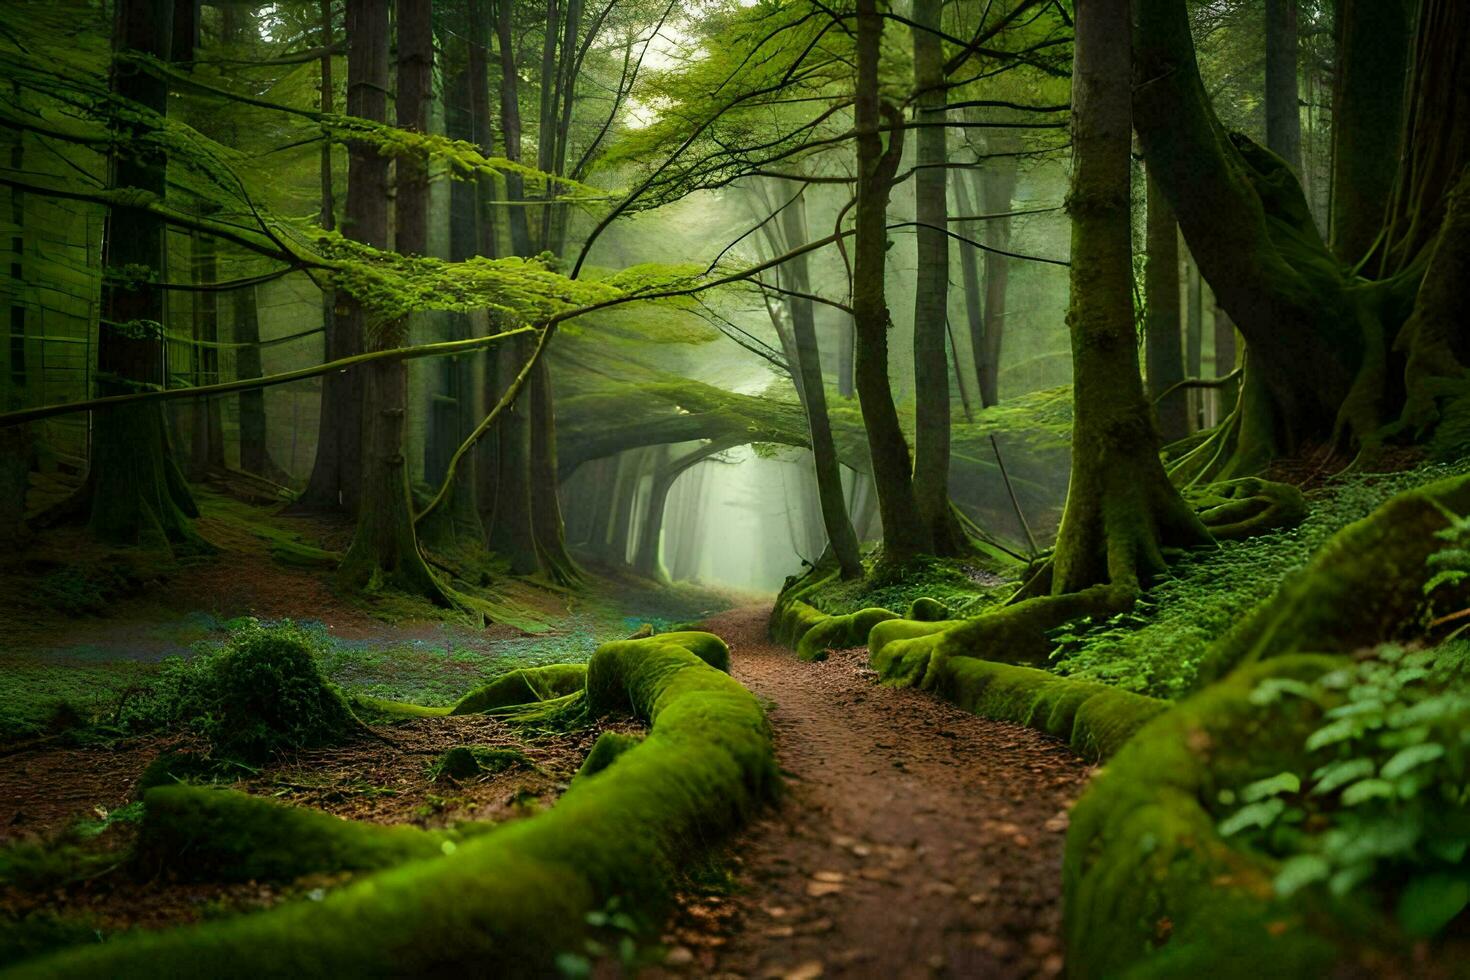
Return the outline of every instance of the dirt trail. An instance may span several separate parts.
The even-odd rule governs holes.
[[[1028,977],[1060,974],[1060,868],[1067,811],[1091,771],[1062,744],[1027,728],[979,719],[924,693],[876,686],[863,649],[836,653],[824,663],[804,664],[766,638],[766,607],[733,610],[709,621],[708,628],[725,638],[733,650],[733,675],[768,702],[780,765],[789,776],[783,802],[748,828],[730,848],[739,869],[737,894],[684,912],[724,922],[701,943],[694,928],[675,931],[674,939],[688,942],[671,955],[704,975],[755,977]]]

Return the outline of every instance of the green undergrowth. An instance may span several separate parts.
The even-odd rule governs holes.
[[[168,931],[133,934],[21,965],[16,977],[375,974],[388,963],[401,974],[553,975],[559,967],[596,955],[612,921],[634,943],[657,928],[681,869],[729,832],[775,791],[777,780],[769,728],[758,700],[714,664],[728,664],[728,649],[709,634],[684,633],[604,644],[588,663],[587,706],[593,714],[628,710],[650,722],[648,737],[622,751],[598,772],[579,777],[555,806],[539,815],[454,841],[410,832],[415,841],[438,840],[440,852],[365,876],[316,900],[296,901],[266,912]],[[174,797],[190,806],[225,809],[241,802],[219,791],[165,787],[152,790],[149,799]],[[329,825],[308,816],[314,833],[356,835],[361,829],[340,820]],[[179,823],[184,834],[214,817],[196,813]],[[293,810],[268,803],[267,823]],[[263,833],[259,816],[233,825]]]
[[[464,780],[519,769],[536,769],[535,763],[522,751],[515,748],[484,746],[457,746],[446,751],[436,758],[429,768],[429,775],[436,780]]]
[[[1470,644],[1458,641],[1437,648],[1409,649],[1392,644],[1352,655],[1289,654],[1246,665],[1157,718],[1117,754],[1072,811],[1064,873],[1066,930],[1070,963],[1079,977],[1218,975],[1331,975],[1335,965],[1375,962],[1390,975],[1427,969],[1439,952],[1422,942],[1465,935],[1470,879],[1464,859],[1470,843],[1470,746],[1465,733],[1470,719]]]
[[[1466,471],[1465,462],[1453,465],[1432,465],[1392,474],[1362,474],[1341,478],[1308,495],[1310,510],[1301,525],[1185,554],[1172,564],[1168,576],[1154,582],[1132,612],[1071,624],[1055,632],[1054,670],[1063,675],[1106,683],[1128,690],[1163,698],[1176,698],[1192,688],[1211,642],[1225,634],[1238,620],[1273,593],[1291,573],[1306,566],[1314,554],[1335,532],[1373,512],[1393,495]]]
[[[313,635],[288,622],[271,626],[250,621],[236,627],[224,647],[189,660],[175,658],[165,662],[159,676],[119,712],[117,724],[124,731],[189,728],[204,737],[218,756],[258,762],[280,753],[339,743],[361,726],[340,693],[323,676]]]
[[[952,619],[973,616],[1003,600],[1014,588],[1014,582],[970,559],[948,559],[925,556],[901,564],[879,563],[874,555],[864,561],[867,574],[860,580],[842,581],[835,572],[824,568],[798,584],[795,595],[822,612],[831,615],[849,614],[872,607],[904,612],[916,601],[927,599],[943,604]],[[1002,570],[1009,574],[1020,570],[1017,566]]]

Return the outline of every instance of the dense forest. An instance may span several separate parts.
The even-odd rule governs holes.
[[[1470,480],[1470,3],[1438,0],[10,0],[0,5],[0,189],[8,330],[0,370],[0,976],[28,977],[413,975],[815,977],[1465,976],[1470,944]]]

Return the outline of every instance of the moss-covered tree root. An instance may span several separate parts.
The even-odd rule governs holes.
[[[980,717],[1023,724],[1064,739],[1083,757],[1100,761],[1112,755],[1131,735],[1167,707],[1165,702],[1099,684],[1060,677],[1044,670],[981,659],[978,652],[988,649],[1013,656],[1019,649],[1042,661],[1051,647],[1036,624],[1036,609],[1044,609],[1046,618],[1066,612],[1059,603],[1078,602],[1085,612],[1095,603],[1131,603],[1131,592],[1102,588],[1062,597],[1044,597],[971,620],[923,621],[900,617],[885,609],[867,609],[845,616],[828,616],[797,597],[784,596],[772,613],[772,638],[796,648],[802,660],[818,659],[825,650],[867,643],[871,661],[884,683],[925,689]],[[928,599],[924,611],[937,614],[939,604]]]
[[[1297,651],[1345,652],[1422,630],[1429,602],[1422,587],[1431,574],[1426,559],[1448,543],[1436,535],[1450,524],[1450,514],[1470,514],[1470,476],[1458,476],[1399,494],[1367,517],[1342,529],[1317,551],[1311,562],[1225,635],[1209,652],[1199,671],[1201,684],[1218,679],[1237,665]],[[1459,609],[1466,604],[1466,590],[1459,586],[1440,599]]]
[[[12,973],[17,977],[61,977],[435,975],[556,976],[558,954],[581,951],[589,915],[617,896],[623,908],[651,913],[668,897],[672,875],[683,862],[730,830],[777,787],[770,730],[760,705],[740,684],[707,663],[724,645],[708,634],[672,634],[607,644],[595,653],[588,670],[587,701],[595,712],[627,707],[651,721],[650,735],[596,774],[579,779],[550,811],[467,840],[452,855],[406,863],[347,886],[321,900],[293,903],[275,910],[178,930],[129,936],[103,946],[81,948],[23,965]]]
[[[1308,680],[1341,663],[1338,658],[1299,654],[1246,668],[1168,711],[1141,731],[1109,763],[1071,813],[1064,870],[1065,933],[1070,974],[1076,978],[1194,976],[1328,976],[1340,949],[1349,947],[1341,926],[1332,926],[1304,893],[1293,903],[1277,898],[1273,888],[1275,862],[1229,845],[1216,831],[1216,817],[1205,808],[1221,791],[1286,771],[1311,771],[1302,744],[1321,716],[1305,699],[1285,698],[1268,709],[1250,701],[1258,682],[1269,676]],[[1350,908],[1334,910],[1353,919]]]

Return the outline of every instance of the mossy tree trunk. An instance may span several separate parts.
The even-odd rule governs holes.
[[[1177,389],[1168,394],[1163,394],[1184,379],[1181,333],[1178,231],[1173,211],[1161,189],[1150,175],[1148,179],[1145,284],[1145,344],[1148,387],[1163,441],[1169,443],[1182,439],[1189,434],[1188,402],[1185,390]]]
[[[1391,195],[1398,163],[1398,134],[1402,131],[1404,88],[1408,62],[1413,0],[1336,0],[1336,59],[1332,116],[1332,163],[1331,246],[1340,260],[1353,265],[1368,257],[1382,228],[1385,205]]]
[[[211,471],[225,469],[223,426],[220,401],[213,399],[198,399],[191,408],[190,478],[199,479]],[[212,289],[201,289],[192,297],[193,335],[196,342],[194,366],[195,385],[212,384],[223,380],[220,374],[219,341],[218,292]],[[217,245],[211,236],[195,233],[190,236],[192,281],[204,287],[218,281],[218,264]]]
[[[1134,97],[1135,121],[1146,160],[1174,206],[1192,253],[1249,347],[1235,458],[1258,466],[1275,453],[1289,453],[1331,442],[1372,448],[1401,413],[1408,384],[1403,371],[1413,354],[1402,331],[1424,268],[1423,259],[1443,223],[1448,193],[1470,156],[1470,84],[1460,64],[1470,20],[1470,6],[1441,0],[1424,1],[1416,34],[1400,168],[1376,282],[1353,278],[1319,235],[1296,177],[1281,158],[1222,128],[1200,80],[1183,0],[1138,0]]]
[[[157,403],[123,407],[96,414],[87,482],[76,502],[87,510],[90,530],[100,539],[121,543],[163,546],[198,542],[188,519],[198,513],[171,449],[162,407]],[[101,325],[98,350],[99,389],[102,395],[129,393],[143,386],[162,386],[166,382],[163,340],[164,300],[157,283],[163,263],[164,232],[161,220],[147,210],[117,206],[108,211],[105,244]],[[115,46],[119,52],[138,53],[169,61],[175,8],[172,0],[122,0],[117,11]],[[144,142],[149,123],[139,120],[120,134],[120,149],[113,163],[112,187],[137,188],[163,198],[166,192],[166,158]],[[113,67],[112,89],[118,95],[162,116],[167,110],[167,82],[135,65],[118,64]]]
[[[878,68],[883,22],[875,0],[858,0],[856,23],[857,75],[854,108],[858,171],[852,285],[855,337],[854,378],[867,435],[873,475],[883,527],[885,560],[901,561],[932,551],[932,538],[918,508],[912,481],[908,446],[893,403],[888,373],[887,334],[891,324],[885,291],[887,205],[903,149],[902,117],[894,107],[881,101],[878,84]],[[884,120],[890,125],[886,146],[881,125]]]
[[[399,361],[371,364],[366,373],[363,395],[364,444],[361,505],[355,533],[338,575],[348,588],[388,585],[447,605],[447,594],[430,571],[418,546],[404,448],[408,384],[407,364]],[[405,129],[426,132],[433,59],[430,0],[398,0],[397,126]],[[367,119],[385,120],[388,85],[389,19],[387,0],[348,0],[349,76],[360,86],[373,88],[377,95],[365,104]],[[348,171],[349,235],[376,247],[386,247],[388,234],[387,196],[388,158],[355,154]],[[425,161],[406,155],[398,157],[396,197],[397,251],[408,255],[426,251],[428,224],[428,179]],[[365,332],[374,350],[399,346],[405,339],[408,322],[404,319],[374,324]]]
[[[818,494],[826,537],[845,579],[861,578],[863,574],[858,540],[849,516],[843,491],[840,464],[832,432],[812,301],[800,296],[787,297],[795,349],[795,371],[808,426]],[[782,211],[784,244],[788,250],[799,246],[809,240],[805,196],[801,195]],[[793,292],[808,293],[812,291],[808,261],[804,254],[783,265]]]
[[[1208,534],[1170,482],[1158,457],[1158,438],[1139,374],[1133,311],[1130,211],[1129,0],[1081,0],[1077,8],[1073,84],[1073,172],[1067,207],[1072,219],[1070,329],[1072,342],[1074,415],[1072,468],[1067,499],[1056,546],[1051,582],[1053,595],[1077,592],[1100,583],[1136,589],[1143,578],[1164,568],[1162,547],[1209,541]]]
[[[923,124],[915,133],[917,164],[914,181],[917,258],[913,327],[915,396],[914,495],[934,553],[949,556],[961,552],[964,537],[954,520],[949,498],[950,438],[951,407],[947,348],[949,264],[948,210],[946,192],[947,130],[938,124],[947,121],[943,50],[940,36],[942,0],[914,0],[912,37],[917,120]]]

